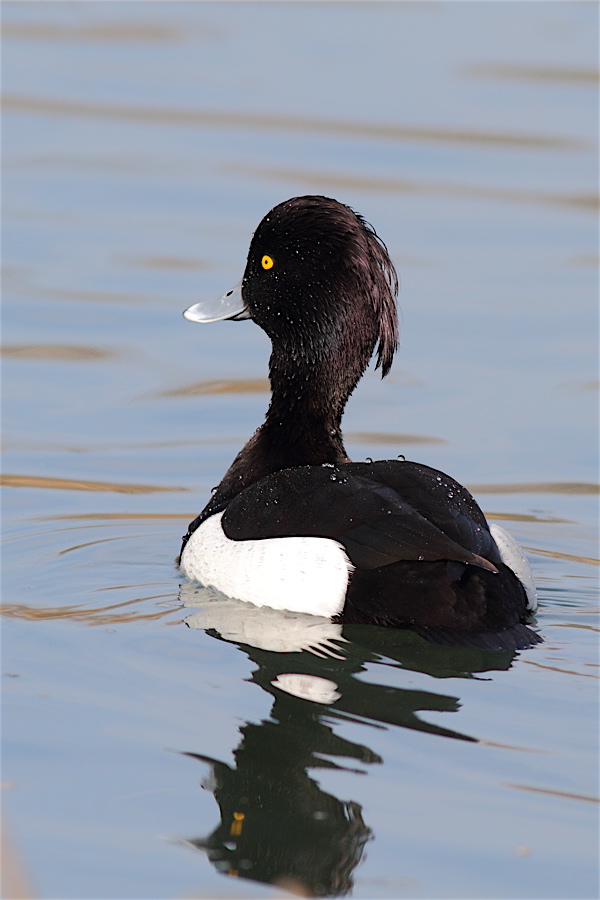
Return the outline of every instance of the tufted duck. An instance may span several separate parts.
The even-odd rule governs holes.
[[[265,216],[251,240],[245,272],[238,286],[218,300],[198,303],[183,313],[193,322],[252,318],[273,341],[269,367],[272,395],[265,421],[238,454],[202,513],[191,523],[182,545],[180,567],[191,580],[213,586],[231,597],[256,604],[334,618],[338,622],[365,623],[413,629],[432,641],[517,650],[542,640],[525,623],[536,606],[536,593],[528,563],[517,542],[501,527],[489,524],[470,493],[446,474],[416,462],[394,460],[352,462],[345,451],[340,425],[345,405],[374,353],[383,378],[389,371],[397,345],[397,277],[386,248],[369,224],[349,207],[323,196],[302,196],[280,203]]]

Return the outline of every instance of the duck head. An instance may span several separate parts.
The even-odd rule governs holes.
[[[396,272],[384,244],[363,218],[349,207],[333,199],[321,196],[303,196],[290,199],[274,207],[262,220],[252,238],[244,274],[240,284],[217,300],[196,304],[183,313],[188,320],[205,323],[228,319],[252,318],[272,339],[275,365],[285,363],[310,368],[326,364],[330,373],[332,364],[351,392],[363,373],[373,353],[377,351],[377,365],[385,376],[390,369],[397,344],[398,323],[395,303],[398,287]]]

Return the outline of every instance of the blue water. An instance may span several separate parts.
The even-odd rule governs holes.
[[[598,447],[597,6],[586,3],[8,3],[3,4],[3,287],[2,802],[9,847],[3,854],[6,897],[111,898],[346,896],[364,898],[590,898],[598,896]],[[239,610],[185,587],[174,563],[181,535],[266,410],[268,340],[252,322],[199,327],[182,320],[184,307],[228,288],[240,278],[251,233],[269,207],[291,195],[316,192],[334,196],[363,213],[387,243],[401,278],[402,348],[387,380],[370,369],[349,403],[344,421],[347,449],[355,459],[408,456],[448,472],[473,489],[486,512],[514,534],[529,554],[540,596],[538,625],[546,643],[516,655],[424,646],[414,635],[349,627],[325,654],[285,649],[291,622],[241,616]]]

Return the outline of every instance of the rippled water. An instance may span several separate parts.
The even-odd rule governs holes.
[[[237,897],[344,895],[368,898],[596,897],[598,892],[597,395],[597,7],[592,4],[446,4],[103,3],[3,4],[3,720],[4,895],[62,898]],[[330,194],[360,210],[384,238],[401,275],[402,350],[387,380],[369,371],[349,404],[344,426],[348,449],[356,459],[406,455],[447,471],[474,490],[490,517],[506,524],[529,553],[540,595],[538,626],[546,643],[518,655],[426,646],[415,635],[254,612],[184,584],[174,564],[181,536],[266,408],[268,341],[252,323],[194,327],[180,318],[183,308],[238,281],[252,230],[272,204],[308,191]]]

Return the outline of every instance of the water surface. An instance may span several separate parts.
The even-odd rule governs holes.
[[[598,894],[597,411],[597,8],[591,3],[446,4],[103,3],[3,4],[3,585],[3,806],[15,869],[4,895],[17,896],[20,877],[37,896],[57,898],[271,897],[296,893],[371,898],[589,898]],[[401,276],[402,348],[388,379],[370,370],[349,403],[344,423],[348,449],[354,459],[406,456],[443,469],[472,488],[489,516],[511,530],[529,554],[540,595],[538,625],[546,643],[518,655],[429,646],[410,634],[251,614],[183,583],[174,563],[181,535],[265,411],[268,340],[252,322],[195,327],[180,318],[183,308],[238,281],[252,231],[269,207],[287,197],[312,191],[334,196],[363,213],[386,242]]]

